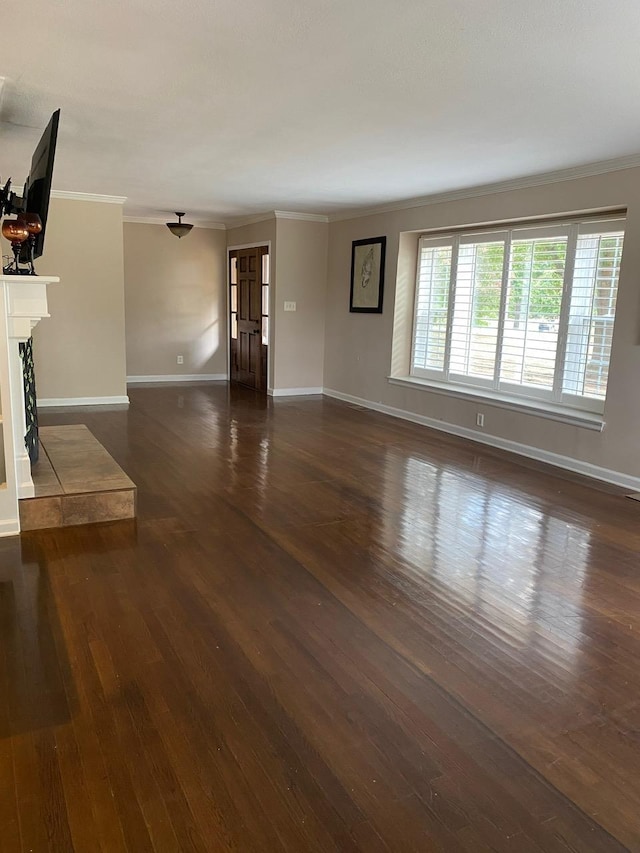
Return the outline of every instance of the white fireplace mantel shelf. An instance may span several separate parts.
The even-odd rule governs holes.
[[[2,455],[0,473],[0,536],[14,535],[20,531],[18,505],[18,498],[33,497],[34,491],[29,459],[25,445],[25,413],[22,360],[19,353],[19,344],[27,341],[35,327],[41,319],[48,317],[47,286],[59,282],[59,277],[11,275],[0,274],[0,400],[2,439]]]

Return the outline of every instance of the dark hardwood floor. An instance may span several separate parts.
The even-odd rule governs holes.
[[[212,386],[134,389],[129,411],[43,414],[43,424],[86,423],[139,487],[138,521],[46,531],[0,541],[0,850],[99,853],[159,851],[387,851],[640,851],[640,506],[613,489],[601,489],[413,425],[321,398],[264,401],[251,392]]]

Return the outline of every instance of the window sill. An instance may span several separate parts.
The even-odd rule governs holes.
[[[414,377],[388,377],[388,383],[408,387],[424,390],[473,402],[479,402],[505,409],[556,421],[566,424],[600,432],[604,429],[605,424],[603,415],[571,409],[550,403],[514,399],[514,397],[489,390],[460,387]]]

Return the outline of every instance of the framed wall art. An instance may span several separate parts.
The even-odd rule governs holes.
[[[365,313],[382,313],[385,260],[386,244],[386,236],[358,240],[352,242],[350,302],[350,312]]]

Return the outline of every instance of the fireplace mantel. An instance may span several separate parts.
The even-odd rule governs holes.
[[[22,362],[19,352],[19,344],[28,340],[39,321],[50,316],[48,312],[47,286],[59,282],[59,277],[10,275],[0,274],[0,400],[2,436],[2,456],[0,468],[0,536],[16,535],[20,531],[18,498],[33,497],[34,491],[29,459],[25,445],[25,410],[22,367]]]

